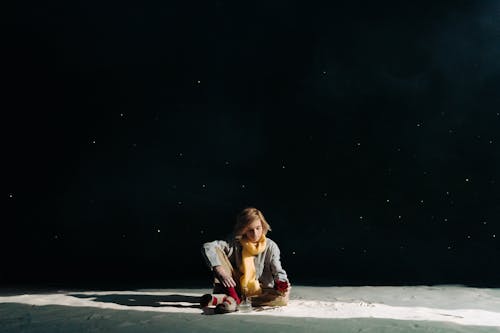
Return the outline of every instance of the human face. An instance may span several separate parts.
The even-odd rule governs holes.
[[[257,218],[249,224],[247,225],[246,229],[245,234],[244,234],[247,239],[252,242],[258,242],[263,234],[263,230],[261,220]]]

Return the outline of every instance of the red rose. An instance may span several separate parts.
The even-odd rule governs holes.
[[[289,285],[287,281],[276,280],[275,283],[275,289],[280,292],[286,292],[288,289]]]

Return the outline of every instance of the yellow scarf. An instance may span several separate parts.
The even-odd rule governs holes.
[[[255,256],[261,253],[265,250],[266,244],[266,238],[263,234],[257,245],[245,239],[239,239],[242,246],[242,263],[240,269],[242,275],[240,279],[241,289],[242,293],[247,296],[253,296],[260,295],[262,291],[259,282],[256,278],[256,271],[255,264],[254,260]]]

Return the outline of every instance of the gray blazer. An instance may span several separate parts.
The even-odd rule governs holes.
[[[277,244],[269,238],[267,238],[265,250],[261,253],[255,256],[255,260],[256,276],[263,288],[273,288],[275,279],[289,282],[288,281],[287,275],[281,264],[280,257],[280,251]],[[202,248],[202,252],[207,264],[211,269],[215,266],[221,265],[216,252],[216,248],[220,249],[224,252],[235,269],[239,269],[241,262],[241,256],[242,246],[236,238],[230,241],[217,240],[203,244]]]

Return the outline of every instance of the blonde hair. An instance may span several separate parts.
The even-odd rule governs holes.
[[[245,232],[246,227],[258,218],[261,222],[263,231],[263,235],[266,235],[268,231],[271,231],[271,227],[266,220],[263,215],[261,211],[256,208],[252,207],[247,207],[240,212],[237,217],[236,222],[234,229],[234,234],[235,238],[241,238]]]

